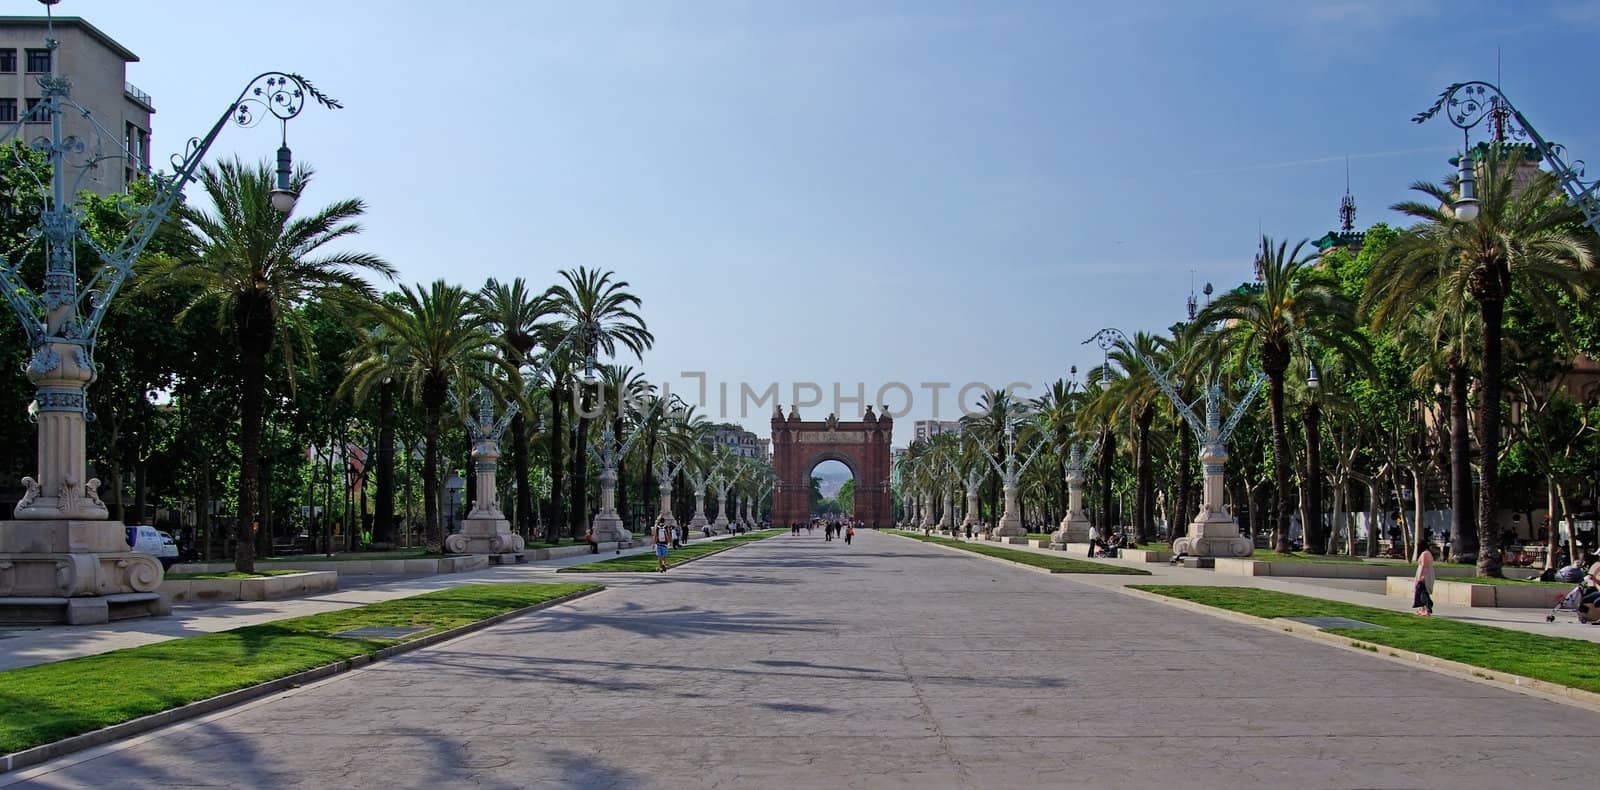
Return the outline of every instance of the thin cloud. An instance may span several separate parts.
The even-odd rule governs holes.
[[[1381,152],[1370,152],[1267,163],[1262,163],[1226,166],[1192,171],[1189,175],[1212,175],[1217,174],[1281,169],[1341,162],[1348,159],[1352,161],[1406,156],[1457,150],[1451,146],[1429,146],[1423,147]]]

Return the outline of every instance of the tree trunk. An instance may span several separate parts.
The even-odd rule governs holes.
[[[510,524],[520,536],[528,536],[528,530],[533,524],[533,486],[528,479],[528,458],[532,450],[528,447],[528,418],[520,411],[510,420],[510,466],[517,490],[510,508]]]
[[[1452,555],[1449,559],[1454,562],[1472,562],[1476,560],[1478,541],[1476,531],[1473,527],[1473,507],[1470,450],[1471,439],[1468,424],[1468,370],[1459,355],[1452,353],[1449,359],[1451,458],[1451,537]]]
[[[1500,444],[1501,354],[1503,311],[1503,301],[1497,296],[1480,300],[1484,347],[1481,377],[1480,425],[1479,438],[1481,448],[1479,492],[1477,575],[1487,577],[1500,577],[1502,564],[1497,521],[1498,455]]]
[[[1115,434],[1107,428],[1103,428],[1103,439],[1099,464],[1099,474],[1101,509],[1101,521],[1100,528],[1102,540],[1109,537],[1111,528],[1116,520],[1113,516],[1113,496],[1112,475],[1115,453]]]
[[[439,470],[440,460],[440,426],[445,395],[445,384],[424,383],[425,390],[423,394],[425,451],[424,466],[424,494],[425,544],[429,552],[442,553],[443,541],[439,494],[441,483]]]
[[[562,416],[562,404],[565,398],[564,377],[558,374],[555,378],[550,392],[551,414],[550,434],[548,434],[550,471],[552,482],[549,515],[546,522],[546,541],[554,544],[566,519],[566,510],[564,450],[566,438]]]
[[[381,386],[379,394],[379,428],[376,455],[377,470],[375,512],[375,540],[391,544],[395,542],[395,468],[394,461],[395,439],[395,416],[394,391],[397,385],[392,381],[387,381]]]
[[[572,493],[571,510],[569,514],[569,535],[575,539],[583,535],[588,525],[587,465],[587,439],[591,420],[587,413],[592,405],[586,387],[580,390],[580,402],[577,409],[577,430],[572,439],[570,469]]]
[[[653,420],[648,428],[644,451],[643,461],[644,467],[639,492],[640,511],[647,516],[646,520],[647,524],[653,523],[654,518],[651,514],[651,503],[659,500],[659,497],[651,497],[656,493],[652,485],[654,478],[654,470],[653,466],[657,440],[657,429]]]
[[[1274,456],[1274,484],[1277,504],[1274,522],[1275,549],[1280,553],[1289,553],[1291,549],[1288,532],[1291,511],[1293,507],[1290,486],[1289,452],[1284,417],[1284,392],[1283,373],[1269,371],[1269,398]]]
[[[265,383],[265,357],[270,348],[275,332],[275,321],[271,305],[264,296],[252,294],[240,298],[233,310],[234,328],[240,351],[240,455],[238,505],[238,517],[235,527],[235,569],[242,573],[253,573],[255,559],[253,526],[260,507],[259,487],[261,442]]]
[[[1154,485],[1150,445],[1149,427],[1156,413],[1153,405],[1146,405],[1138,416],[1137,424],[1138,438],[1137,459],[1138,469],[1136,474],[1137,496],[1137,527],[1138,543],[1143,544],[1152,541],[1154,532]]]
[[[1410,557],[1415,562],[1416,555],[1420,555],[1423,546],[1427,544],[1425,520],[1426,502],[1425,479],[1423,470],[1420,466],[1411,468],[1410,474],[1412,479],[1414,496],[1413,503],[1412,545],[1415,554]]]
[[[1180,446],[1177,466],[1176,511],[1169,530],[1169,540],[1176,538],[1180,529],[1185,528],[1188,519],[1197,512],[1197,508],[1192,506],[1190,495],[1192,478],[1190,465],[1193,459],[1193,434],[1186,420],[1179,419],[1178,428]]]
[[[1303,484],[1305,505],[1304,524],[1307,552],[1326,555],[1328,544],[1323,528],[1322,513],[1322,473],[1320,453],[1320,406],[1314,399],[1305,405],[1304,413],[1307,477]]]

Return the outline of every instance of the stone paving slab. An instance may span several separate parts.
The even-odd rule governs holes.
[[[853,546],[782,535],[657,576],[607,578],[613,589],[326,681],[141,738],[0,778],[52,787],[154,786],[417,787],[946,787],[1417,787],[1498,788],[1592,782],[1592,733],[1600,730],[1600,714],[1133,597],[1074,577],[1038,574],[863,530]]]

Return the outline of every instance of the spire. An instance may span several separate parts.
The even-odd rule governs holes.
[[[1191,287],[1189,295],[1187,299],[1187,312],[1188,320],[1193,321],[1196,315],[1197,303],[1194,287],[1194,277],[1195,271],[1191,268]]]
[[[1356,207],[1354,199],[1350,193],[1349,160],[1347,155],[1346,160],[1346,191],[1340,202],[1339,214],[1341,231],[1345,233],[1353,232]]]

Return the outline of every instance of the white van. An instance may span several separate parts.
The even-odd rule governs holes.
[[[178,550],[174,540],[171,536],[151,526],[137,525],[125,527],[128,544],[132,551],[152,555],[161,562],[163,569],[167,569],[177,562]]]

